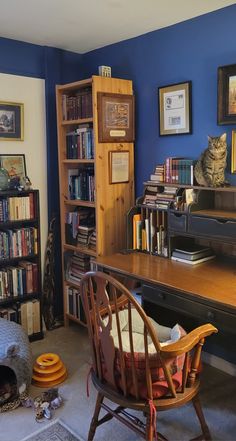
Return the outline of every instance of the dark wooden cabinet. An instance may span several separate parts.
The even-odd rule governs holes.
[[[18,322],[23,326],[28,334],[30,340],[35,340],[43,337],[42,329],[41,308],[41,294],[42,290],[41,273],[40,225],[39,190],[20,191],[14,190],[0,191],[0,316],[6,319]]]
[[[153,219],[158,219],[159,213],[165,213],[165,239],[166,253],[158,253],[154,234],[158,233],[158,224],[154,225],[155,232],[151,234],[149,227],[149,242],[154,236],[152,249],[143,249],[142,244],[136,254],[149,254],[154,266],[153,256],[161,256],[161,258],[157,257],[156,274],[150,271],[150,281],[144,280],[142,294],[142,302],[147,313],[162,324],[172,326],[178,321],[188,330],[204,323],[210,322],[218,328],[219,333],[211,338],[207,346],[208,350],[214,354],[223,357],[231,362],[236,363],[236,296],[236,271],[236,187],[211,188],[170,185],[176,188],[175,196],[167,205],[165,209],[159,207],[154,204],[144,204],[147,184],[144,188],[144,196],[137,199],[137,204],[129,211],[127,220],[128,228],[128,248],[133,248],[133,236],[134,232],[133,215],[139,213],[143,222],[150,217],[150,213],[156,213]],[[189,243],[194,243],[210,247],[216,256],[213,260],[192,266],[181,262],[174,262],[170,259],[174,248],[180,248]],[[183,205],[178,210],[178,195],[184,198],[186,189],[193,190],[193,201],[187,205]],[[157,184],[148,182],[148,186],[152,185],[156,187],[161,193],[168,184]],[[167,262],[163,262],[163,256],[169,258]]]

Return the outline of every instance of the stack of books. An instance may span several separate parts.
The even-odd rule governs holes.
[[[77,244],[80,245],[84,246],[88,246],[89,240],[89,238],[93,232],[95,228],[95,226],[90,226],[92,227],[85,225],[79,225],[78,229],[77,240]]]
[[[88,247],[93,250],[96,251],[96,231],[95,229],[89,237],[88,243]]]
[[[171,259],[176,261],[181,262],[192,265],[194,265],[213,259],[215,256],[210,248],[195,244],[190,244],[192,245],[186,245],[182,247],[176,248],[172,251],[172,254]]]
[[[157,166],[155,168],[154,173],[150,175],[150,181],[154,181],[160,183],[165,182],[165,164],[157,164]]]

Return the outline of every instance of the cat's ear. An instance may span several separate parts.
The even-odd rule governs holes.
[[[226,138],[227,134],[225,133],[223,133],[220,137],[221,141],[225,142],[226,140]]]
[[[209,143],[212,139],[212,137],[208,135],[208,141]]]

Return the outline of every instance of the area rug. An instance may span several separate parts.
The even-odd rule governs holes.
[[[62,420],[58,419],[53,422],[45,427],[42,428],[37,431],[29,436],[23,439],[22,441],[84,441],[80,438],[67,426],[65,424]]]

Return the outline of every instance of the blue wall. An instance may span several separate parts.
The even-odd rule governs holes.
[[[231,132],[236,126],[217,126],[217,68],[222,65],[236,64],[236,4],[215,12],[157,31],[99,49],[83,55],[77,54],[59,49],[29,44],[0,37],[0,72],[5,73],[28,76],[45,79],[48,168],[48,186],[49,220],[54,214],[59,221],[59,198],[57,168],[57,145],[55,85],[75,81],[98,73],[98,65],[110,65],[112,69],[112,76],[133,80],[136,103],[136,133],[135,154],[136,196],[143,193],[143,181],[147,179],[157,163],[164,161],[167,156],[177,155],[197,158],[207,144],[207,135],[217,135],[227,130],[230,152]],[[180,135],[159,138],[157,92],[159,86],[192,80],[193,133],[189,135]],[[57,250],[56,274],[60,276],[60,267],[59,250]],[[236,175],[230,175],[230,182],[236,186]],[[60,291],[60,279],[56,277],[56,291]],[[60,233],[58,220],[56,227],[58,238]]]
[[[57,172],[52,176],[52,164],[57,161],[55,84],[75,81],[98,73],[98,66],[103,64],[112,66],[112,76],[133,80],[136,103],[136,137],[135,148],[136,194],[141,195],[143,188],[142,182],[147,179],[157,163],[164,161],[167,156],[176,155],[197,158],[207,144],[207,135],[217,135],[226,131],[228,136],[229,153],[228,158],[230,163],[230,149],[232,125],[217,126],[217,70],[219,66],[236,63],[236,30],[235,26],[236,12],[236,4],[229,7],[153,32],[81,55],[59,49],[29,44],[0,37],[0,72],[36,77],[45,79],[46,94],[47,145],[48,149],[49,219],[53,213],[58,213],[58,200],[52,195],[51,188],[58,189]],[[159,86],[192,80],[192,101],[193,133],[189,135],[182,135],[159,137],[158,107],[157,94]],[[226,176],[232,184],[236,185],[236,177],[229,174]]]
[[[222,65],[236,64],[236,4],[215,12],[128,40],[87,53],[84,57],[84,63],[86,67],[86,77],[97,73],[97,67],[102,64],[112,66],[112,76],[133,80],[136,105],[136,137],[135,150],[137,195],[142,194],[143,186],[143,181],[147,179],[157,163],[164,161],[167,156],[176,155],[197,158],[202,150],[207,146],[207,135],[217,135],[227,131],[230,159],[231,132],[236,126],[217,126],[217,68]],[[159,137],[159,130],[157,96],[158,87],[188,80],[192,80],[192,101],[193,133],[189,135],[182,135]],[[236,176],[227,175],[232,184],[236,185]]]

